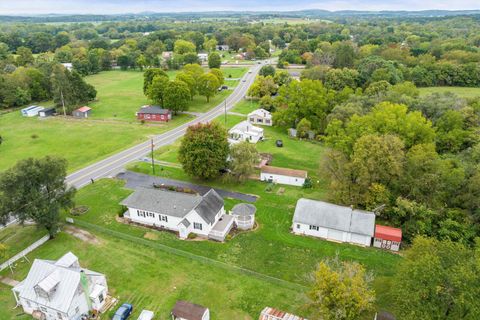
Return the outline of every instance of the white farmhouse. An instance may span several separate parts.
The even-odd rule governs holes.
[[[200,62],[204,62],[208,61],[208,53],[198,53],[197,56]]]
[[[120,203],[128,208],[125,217],[136,223],[174,231],[179,233],[180,239],[186,239],[190,233],[220,241],[224,241],[225,237],[230,231],[233,225],[233,217],[229,215],[225,214],[224,201],[215,190],[211,189],[203,196],[193,194],[163,190],[140,188]]]
[[[308,235],[322,238],[333,241],[344,242],[370,247],[375,228],[375,214],[370,212],[337,205],[325,202],[306,199],[303,198],[298,200],[293,219],[292,231],[296,234]]]
[[[54,320],[76,320],[81,319],[82,315],[88,315],[90,311],[101,311],[106,301],[108,290],[105,275],[90,270],[84,269],[79,265],[78,259],[73,253],[69,252],[62,257],[57,261],[35,259],[29,272],[26,278],[12,289],[18,305],[22,306],[25,313],[30,314],[37,319]]]
[[[303,186],[308,175],[307,171],[286,168],[276,167],[267,165],[261,166],[260,180],[262,181],[288,185],[299,186]]]
[[[264,125],[268,126],[272,126],[273,122],[272,121],[272,116],[270,112],[266,110],[261,108],[253,111],[249,113],[247,117],[249,122],[252,124]]]
[[[247,141],[252,143],[256,143],[263,138],[264,129],[254,126],[247,121],[242,121],[231,128],[228,132],[229,135],[228,140],[230,144],[238,143],[243,141]]]

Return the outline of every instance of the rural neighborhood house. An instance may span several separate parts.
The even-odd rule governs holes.
[[[263,139],[264,129],[254,126],[247,121],[242,121],[231,128],[228,132],[228,140],[230,144],[238,143],[243,141],[247,141],[251,143],[256,143]]]
[[[225,214],[224,201],[215,190],[211,189],[203,196],[187,193],[163,190],[140,188],[120,203],[128,208],[128,212],[124,216],[130,221],[141,224],[154,227],[178,232],[181,239],[186,239],[190,233],[200,236],[220,241],[224,241],[226,236],[230,231],[234,222],[232,216]]]
[[[375,213],[332,204],[326,202],[300,198],[297,202],[293,219],[292,231],[296,234],[313,236],[333,241],[350,243],[370,247],[375,228]]]
[[[161,108],[162,107],[156,106],[142,106],[136,114],[138,120],[151,121],[156,121],[167,122],[172,119],[172,114],[170,110]]]
[[[106,279],[104,275],[81,267],[77,258],[73,253],[69,252],[56,261],[35,259],[26,278],[18,284],[12,289],[17,305],[22,306],[25,313],[32,315],[35,319],[56,320],[76,320],[80,319],[82,315],[88,315],[90,311],[100,312],[106,302],[108,291]]]
[[[272,116],[270,112],[264,109],[257,109],[248,114],[247,118],[250,123],[253,124],[271,126],[273,125],[272,119]]]

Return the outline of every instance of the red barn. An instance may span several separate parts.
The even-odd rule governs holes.
[[[378,223],[375,227],[374,242],[374,247],[395,251],[399,251],[400,246],[402,238],[402,230],[398,228],[393,228],[393,227],[378,225]]]
[[[156,106],[144,106],[140,108],[140,109],[136,114],[138,120],[151,121],[162,121],[167,122],[172,119],[172,114],[170,110],[161,108],[162,107]]]

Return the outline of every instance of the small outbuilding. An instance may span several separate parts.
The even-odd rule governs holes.
[[[288,135],[291,137],[297,137],[297,130],[293,128],[289,128],[288,131]]]
[[[39,112],[45,109],[46,108],[39,106],[33,105],[26,108],[21,109],[21,112],[22,116],[27,117],[34,117],[38,116]]]
[[[149,106],[142,106],[136,114],[137,120],[152,121],[167,122],[172,119],[172,114],[170,110],[161,108],[160,106],[151,106],[147,105]]]
[[[399,251],[402,238],[402,230],[398,228],[380,225],[377,224],[375,227],[374,241],[373,246],[375,247],[395,251]]]
[[[277,167],[265,165],[261,169],[260,180],[263,181],[275,183],[282,184],[297,186],[303,186],[308,176],[308,172],[304,170],[300,170],[294,169]]]
[[[273,308],[269,307],[265,307],[260,314],[259,320],[307,320],[307,319],[296,315]]]
[[[56,113],[55,108],[51,107],[53,108],[47,108],[42,110],[38,112],[39,117],[43,118],[47,117],[52,116]]]
[[[375,229],[375,214],[372,212],[361,210],[320,201],[302,198],[297,201],[297,203],[293,219],[292,229],[295,234],[309,235],[332,241],[350,243],[365,246],[370,246]]]
[[[180,300],[176,302],[176,303],[171,313],[172,317],[172,320],[210,320],[210,314],[209,309],[200,305],[195,304],[185,301]]]
[[[253,228],[255,222],[255,218],[256,208],[255,206],[251,204],[242,203],[234,206],[231,213],[234,218],[235,223],[238,229],[244,230],[248,230]]]
[[[87,106],[84,106],[77,109],[72,112],[72,116],[76,118],[88,118],[91,114],[92,109],[91,108]]]

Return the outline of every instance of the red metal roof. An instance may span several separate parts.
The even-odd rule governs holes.
[[[86,106],[84,106],[79,108],[76,110],[82,112],[86,112],[92,109]]]
[[[387,226],[379,225],[377,224],[375,228],[375,233],[374,237],[377,238],[388,240],[392,241],[401,242],[402,236],[402,230],[398,228],[395,228]]]

